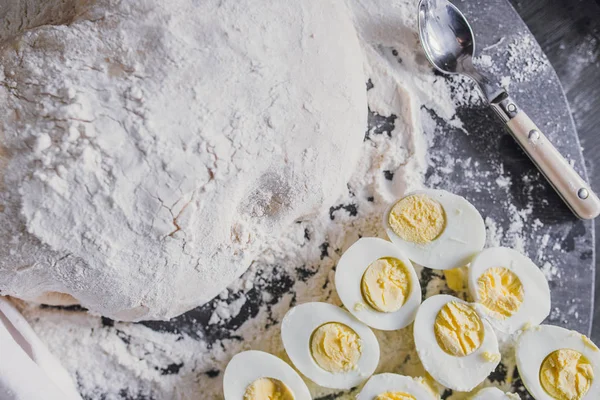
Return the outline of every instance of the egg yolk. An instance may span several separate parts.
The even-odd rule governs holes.
[[[483,359],[488,362],[499,362],[501,359],[501,354],[497,353],[493,353],[489,352],[485,351],[487,352],[483,352],[482,355]]]
[[[374,309],[381,312],[394,312],[401,308],[405,302],[410,292],[411,285],[409,272],[406,265],[400,260],[392,257],[385,257],[377,260],[371,263],[363,275],[361,282],[361,288],[362,294],[366,302]]]
[[[600,351],[596,345],[586,336],[585,335],[581,335],[581,338],[585,346],[593,350],[594,351]]]
[[[577,351],[569,349],[559,349],[548,355],[543,362],[540,369],[540,382],[545,391],[552,397],[558,400],[578,400],[582,399],[589,389],[591,385],[594,375],[593,369],[587,358]]]
[[[410,242],[421,244],[426,244],[436,239],[443,231],[446,225],[446,216],[443,208],[440,203],[423,194],[414,194],[406,197],[398,201],[392,208],[388,217],[388,223],[394,233],[404,240]]]
[[[355,369],[362,352],[361,347],[361,340],[354,330],[343,324],[335,322],[331,322],[320,326],[312,333],[310,341],[310,347],[311,353],[316,363],[323,369],[332,373],[337,373],[346,372]]]
[[[477,284],[477,292],[479,296],[479,302],[488,309],[495,313],[497,318],[501,319],[505,319],[510,317],[518,311],[523,301],[524,293],[522,283],[516,274],[506,268],[500,267],[488,268],[478,279]]]
[[[443,271],[446,281],[448,287],[456,292],[464,291],[467,287],[468,267],[464,266]]]
[[[387,392],[380,394],[373,400],[415,400],[417,399],[413,396],[407,393],[403,392]]]
[[[451,301],[443,306],[436,317],[434,325],[434,333],[439,346],[447,353],[453,356],[460,357],[466,356],[474,352],[481,346],[484,336],[484,328],[481,320],[473,308],[467,304],[455,301]]]
[[[294,400],[295,398],[290,389],[282,381],[272,378],[260,378],[248,386],[244,395],[243,400]]]

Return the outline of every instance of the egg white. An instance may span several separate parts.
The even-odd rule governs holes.
[[[512,333],[528,325],[538,325],[549,315],[551,307],[551,297],[548,282],[541,270],[527,257],[513,249],[501,247],[487,249],[478,254],[470,264],[468,273],[469,279],[468,285],[470,294],[474,302],[479,303],[481,299],[477,291],[477,282],[479,278],[488,269],[494,267],[503,267],[514,273],[520,279],[523,289],[523,302],[516,313],[505,319],[499,319],[488,309],[480,304],[476,304],[477,311],[496,329],[505,333]]]
[[[428,268],[444,270],[464,266],[484,247],[486,236],[484,221],[475,207],[464,198],[443,190],[426,189],[409,193],[405,197],[416,194],[424,194],[437,201],[442,205],[446,216],[446,227],[437,239],[425,244],[420,244],[406,241],[394,233],[388,222],[388,216],[395,203],[390,206],[384,214],[383,219],[384,226],[390,240],[402,250],[411,260],[420,265]]]
[[[418,310],[414,324],[414,339],[417,353],[426,371],[439,383],[448,388],[463,392],[470,391],[483,381],[496,367],[500,361],[489,361],[484,358],[483,353],[499,354],[497,338],[490,324],[482,319],[484,330],[484,337],[480,347],[469,355],[462,357],[453,356],[445,352],[439,345],[435,336],[434,326],[437,315],[444,305],[453,301],[465,304],[469,304],[458,298],[448,295],[434,295],[423,302]]]
[[[423,378],[414,378],[392,373],[383,373],[375,375],[370,378],[357,396],[355,400],[372,400],[380,394],[387,392],[403,392],[411,395],[420,400],[435,400],[440,399],[432,393],[431,389],[427,388],[423,382]]]
[[[255,381],[261,378],[272,378],[277,379],[285,384],[291,391],[294,396],[295,400],[310,400],[311,396],[306,384],[295,370],[282,360],[268,353],[260,351],[246,351],[237,354],[231,360],[225,370],[223,380],[223,388],[225,400],[243,400],[247,387]]]
[[[374,334],[368,326],[362,323],[341,308],[331,304],[316,302],[312,302],[299,305],[289,310],[283,319],[281,329],[281,334],[284,347],[291,361],[300,372],[312,381],[323,387],[338,389],[349,389],[358,385],[372,375],[378,364],[380,356],[379,344]],[[310,350],[310,341],[312,333],[320,326],[330,322],[342,323],[350,328],[360,337],[362,352],[355,369],[344,373],[331,373],[321,368],[315,361]]]
[[[500,389],[493,387],[490,387],[479,390],[470,400],[518,400],[521,398],[518,394],[502,392]]]
[[[525,387],[536,400],[555,400],[543,388],[540,381],[540,367],[548,355],[557,350],[564,349],[571,349],[579,352],[585,356],[592,366],[595,376],[588,391],[581,400],[595,400],[600,399],[600,364],[600,350],[581,334],[577,332],[556,326],[548,325],[539,325],[526,330],[519,336],[516,346],[516,355],[518,371]]]
[[[335,276],[336,290],[343,304],[356,318],[375,329],[386,330],[395,330],[400,329],[408,325],[413,321],[421,301],[421,289],[418,277],[410,261],[399,248],[385,240],[377,238],[361,238],[344,253],[337,264]],[[402,307],[396,311],[387,313],[378,311],[370,307],[362,295],[361,284],[364,273],[371,263],[383,257],[392,257],[402,261],[405,265],[410,277],[410,291]],[[356,308],[356,304],[363,304],[363,307]]]

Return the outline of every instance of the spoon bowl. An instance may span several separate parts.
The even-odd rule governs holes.
[[[480,73],[473,65],[473,58],[475,51],[475,38],[471,27],[466,18],[459,9],[447,0],[420,0],[418,7],[418,24],[421,43],[427,58],[436,69],[445,74],[463,74],[472,78],[478,85],[488,102],[492,102],[502,91],[499,85],[488,77]]]
[[[418,25],[421,42],[427,57],[431,64],[442,73],[451,74],[461,73],[470,75],[475,47],[474,34],[466,18],[454,5],[447,1],[429,0],[420,0],[418,8],[419,12]]]

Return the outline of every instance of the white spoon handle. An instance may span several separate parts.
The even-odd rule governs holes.
[[[508,129],[512,135],[565,202],[577,217],[583,219],[592,219],[600,215],[600,200],[590,187],[558,151],[524,111],[520,110],[511,98],[507,96],[502,99],[502,104],[493,102],[492,106],[505,122]]]

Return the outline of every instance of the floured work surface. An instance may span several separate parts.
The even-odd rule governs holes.
[[[247,349],[264,350],[288,360],[282,348],[279,329],[282,316],[293,305],[309,301],[323,301],[339,304],[332,277],[339,255],[361,236],[385,236],[380,223],[383,210],[395,197],[422,185],[446,189],[466,197],[479,209],[486,221],[488,244],[510,246],[527,254],[548,276],[552,294],[552,311],[548,322],[589,334],[592,303],[594,251],[592,237],[593,223],[577,221],[488,109],[479,102],[469,82],[433,75],[422,54],[408,51],[417,42],[413,31],[396,22],[415,4],[404,4],[388,13],[383,5],[356,1],[354,7],[368,60],[369,128],[366,134],[360,162],[348,186],[348,191],[326,214],[296,223],[289,232],[253,263],[252,268],[213,301],[168,322],[126,324],[91,316],[76,308],[62,309],[22,306],[22,310],[43,339],[73,373],[85,398],[92,399],[108,398],[155,399],[221,398],[222,372],[234,353]],[[580,173],[584,169],[577,136],[558,80],[534,40],[510,5],[503,0],[462,2],[458,4],[470,18],[478,36],[478,64],[494,72],[515,98]],[[377,372],[395,372],[410,375],[424,374],[412,342],[412,332],[409,328],[394,332],[376,332],[383,352]],[[512,360],[506,358],[487,382],[506,389],[512,387],[524,398],[529,398],[521,386]],[[418,269],[424,294],[449,293],[465,296],[448,289],[441,271]],[[310,386],[315,399],[353,398],[357,391],[342,393]],[[376,27],[368,25],[375,15],[382,17]],[[398,42],[382,40],[390,35],[399,37]],[[445,398],[462,399],[447,392]]]

